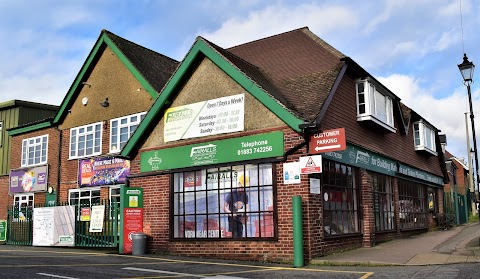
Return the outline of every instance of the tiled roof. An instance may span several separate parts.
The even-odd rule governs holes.
[[[344,55],[319,38],[305,27],[230,48],[222,54],[246,74],[253,79],[278,101],[300,118],[310,121],[315,119],[331,89],[336,78],[342,68]],[[246,61],[251,67],[245,67]],[[228,52],[237,57],[229,56]]]
[[[101,31],[108,36],[137,69],[142,75],[154,88],[159,93],[177,67],[179,62],[166,56],[129,41],[114,34],[107,30]]]

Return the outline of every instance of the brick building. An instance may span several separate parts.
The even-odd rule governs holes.
[[[357,247],[366,247],[407,234],[423,232],[434,226],[433,217],[435,212],[442,211],[443,185],[446,172],[437,129],[405,104],[352,59],[339,52],[305,28],[295,30],[226,49],[199,37],[120,154],[131,159],[130,187],[144,188],[144,231],[150,236],[148,245],[151,250],[187,255],[258,260],[291,261],[293,257],[292,197],[300,196],[302,200],[303,241],[304,255],[307,260],[334,252]],[[317,145],[342,140],[328,136],[343,134],[344,130],[347,144],[339,149],[323,149]],[[321,173],[301,174],[301,168],[314,168],[323,168]]]
[[[58,106],[19,100],[12,100],[10,101],[0,103],[0,197],[6,197],[10,194],[9,177],[11,168],[11,158],[19,158],[10,153],[13,149],[11,139],[8,135],[8,130],[24,126],[33,124],[37,125],[55,114],[58,109]],[[0,219],[7,219],[7,207],[13,205],[13,202],[7,202],[7,198],[0,201]],[[26,204],[31,203],[26,196],[19,197],[15,202]],[[15,147],[16,151],[21,150],[21,145]],[[18,168],[21,164],[17,164],[12,168]],[[43,185],[42,188],[44,192],[47,185]]]
[[[468,163],[462,158],[456,157],[446,150],[445,152],[446,166],[449,177],[450,183],[444,185],[444,192],[450,192],[455,186],[457,193],[463,195],[467,195],[469,188],[470,183],[469,182],[469,170]]]
[[[106,30],[102,30],[100,35],[68,91],[56,113],[51,118],[39,123],[33,123],[10,129],[8,132],[11,137],[12,149],[10,164],[10,178],[22,182],[23,174],[31,172],[37,181],[40,174],[46,174],[46,187],[24,191],[10,191],[11,195],[8,199],[8,204],[14,204],[13,200],[20,197],[29,201],[28,205],[15,203],[20,211],[27,212],[35,204],[39,205],[55,203],[75,205],[81,204],[86,206],[99,203],[103,200],[118,202],[120,184],[124,183],[125,177],[129,170],[128,161],[116,157],[128,138],[156,99],[159,92],[178,65],[177,61],[122,38]],[[104,171],[83,173],[92,164],[101,164]],[[126,172],[117,177],[111,177],[111,173],[125,167]],[[31,149],[40,152],[40,157],[26,151]]]
[[[13,140],[18,142],[31,137],[57,132],[61,148],[48,154],[48,161],[59,160],[56,192],[58,201],[77,205],[82,199],[91,204],[98,199],[116,200],[120,184],[143,188],[143,231],[149,235],[148,246],[150,251],[223,258],[275,261],[292,261],[294,252],[292,198],[300,196],[304,255],[307,260],[341,250],[372,245],[409,234],[424,232],[434,225],[433,214],[442,211],[443,183],[448,181],[437,128],[408,107],[357,63],[320,39],[306,27],[225,49],[199,36],[178,68],[177,62],[134,44],[104,30],[72,85],[50,125],[41,129],[14,130]],[[84,175],[89,163],[103,162],[104,158],[129,159],[129,173],[124,180],[111,183],[96,182],[98,177]],[[128,132],[120,133],[116,125],[124,122]]]

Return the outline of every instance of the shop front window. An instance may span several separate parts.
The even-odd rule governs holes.
[[[207,169],[196,171],[175,173],[173,185],[173,238],[217,239],[222,238],[266,238],[275,236],[273,201],[273,175],[272,164],[262,164],[256,165],[251,164]]]
[[[437,201],[437,197],[436,190],[432,188],[431,187],[428,191],[428,210],[431,212],[438,213]]]
[[[414,182],[398,179],[399,191],[399,209],[400,229],[409,229],[426,228],[427,226],[426,215],[427,211],[426,204],[425,192],[426,192],[425,186]]]
[[[321,180],[323,200],[323,225],[325,237],[357,233],[360,233],[358,208],[359,204],[355,169],[349,166],[334,162],[328,161],[323,161],[323,171],[321,175]]]
[[[392,183],[392,179],[387,176],[379,174],[372,174],[374,195],[374,202],[375,224],[375,230],[378,232],[395,230],[396,226],[395,224],[394,203],[394,197]]]

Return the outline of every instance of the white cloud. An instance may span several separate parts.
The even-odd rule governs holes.
[[[365,33],[370,33],[375,31],[378,25],[379,25],[388,21],[392,15],[393,12],[399,7],[407,3],[403,0],[389,0],[385,2],[385,7],[386,8],[381,11],[377,12],[367,24],[365,29]]]
[[[346,7],[330,5],[328,6],[321,6],[310,4],[300,4],[302,5],[290,6],[275,5],[265,7],[260,10],[255,10],[250,12],[245,16],[236,16],[225,21],[218,30],[211,32],[205,30],[200,32],[200,35],[208,39],[225,48],[251,41],[276,34],[307,26],[318,35],[330,32],[338,32],[354,28],[358,20],[358,14]]]
[[[377,79],[399,97],[403,103],[412,109],[437,128],[441,130],[441,134],[446,134],[448,143],[447,148],[453,154],[460,157],[465,156],[466,152],[466,148],[464,148],[466,144],[465,112],[469,112],[468,104],[468,100],[465,93],[465,88],[460,87],[447,97],[439,99],[432,96],[431,91],[427,88],[422,88],[419,81],[413,77],[400,74],[393,74],[386,77],[378,77]],[[476,123],[476,129],[480,129],[480,123]],[[477,90],[476,95],[480,94]]]
[[[452,29],[446,32],[443,32],[437,42],[434,44],[432,49],[435,51],[442,51],[447,49],[451,46],[459,42],[460,41],[460,37],[459,33],[457,29]]]

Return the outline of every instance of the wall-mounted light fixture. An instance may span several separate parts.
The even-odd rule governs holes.
[[[90,88],[91,88],[91,84],[90,84],[86,82],[82,82],[82,85],[86,85]]]
[[[101,102],[100,103],[102,107],[108,107],[109,105],[109,103],[108,98],[105,98],[105,100]]]

